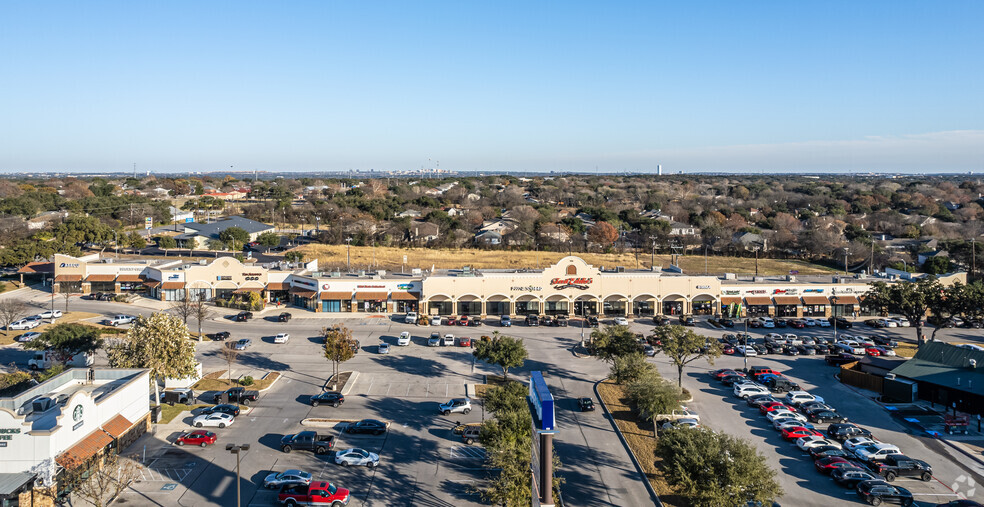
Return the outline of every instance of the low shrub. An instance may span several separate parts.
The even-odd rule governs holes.
[[[250,376],[243,376],[239,381],[239,383],[243,386],[248,386],[253,385],[254,381],[254,379]]]

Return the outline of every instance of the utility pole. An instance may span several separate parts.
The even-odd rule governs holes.
[[[976,276],[976,255],[975,242],[976,238],[971,238],[972,250],[972,256],[971,277]]]
[[[848,271],[848,248],[844,247],[844,273],[846,277],[849,274]]]

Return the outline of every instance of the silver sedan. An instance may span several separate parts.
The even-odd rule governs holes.
[[[351,465],[358,466],[365,466],[373,468],[379,465],[379,458],[378,454],[369,452],[363,449],[358,448],[354,448],[337,452],[335,456],[335,462],[343,466],[347,466]]]

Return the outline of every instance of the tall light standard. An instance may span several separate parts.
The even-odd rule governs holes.
[[[743,365],[744,370],[742,371],[748,372],[747,365],[747,343],[748,331],[747,333],[748,327],[748,317],[744,321],[743,346],[743,361],[744,367]]]
[[[239,445],[233,444],[226,444],[226,450],[236,455],[236,489],[237,501],[236,503],[237,507],[241,507],[240,464],[240,459],[241,453],[248,451],[251,445],[247,444],[243,444]]]
[[[348,271],[351,271],[350,256],[350,244],[353,238],[349,237],[345,240],[347,244],[347,267]]]

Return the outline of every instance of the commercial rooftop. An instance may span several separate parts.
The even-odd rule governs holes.
[[[148,370],[142,369],[84,368],[73,368],[55,376],[14,396],[0,398],[0,407],[21,415],[29,415],[33,409],[32,404],[34,400],[44,397],[54,397],[58,403],[63,404],[74,394],[79,391],[88,391],[96,401],[137,378]]]

